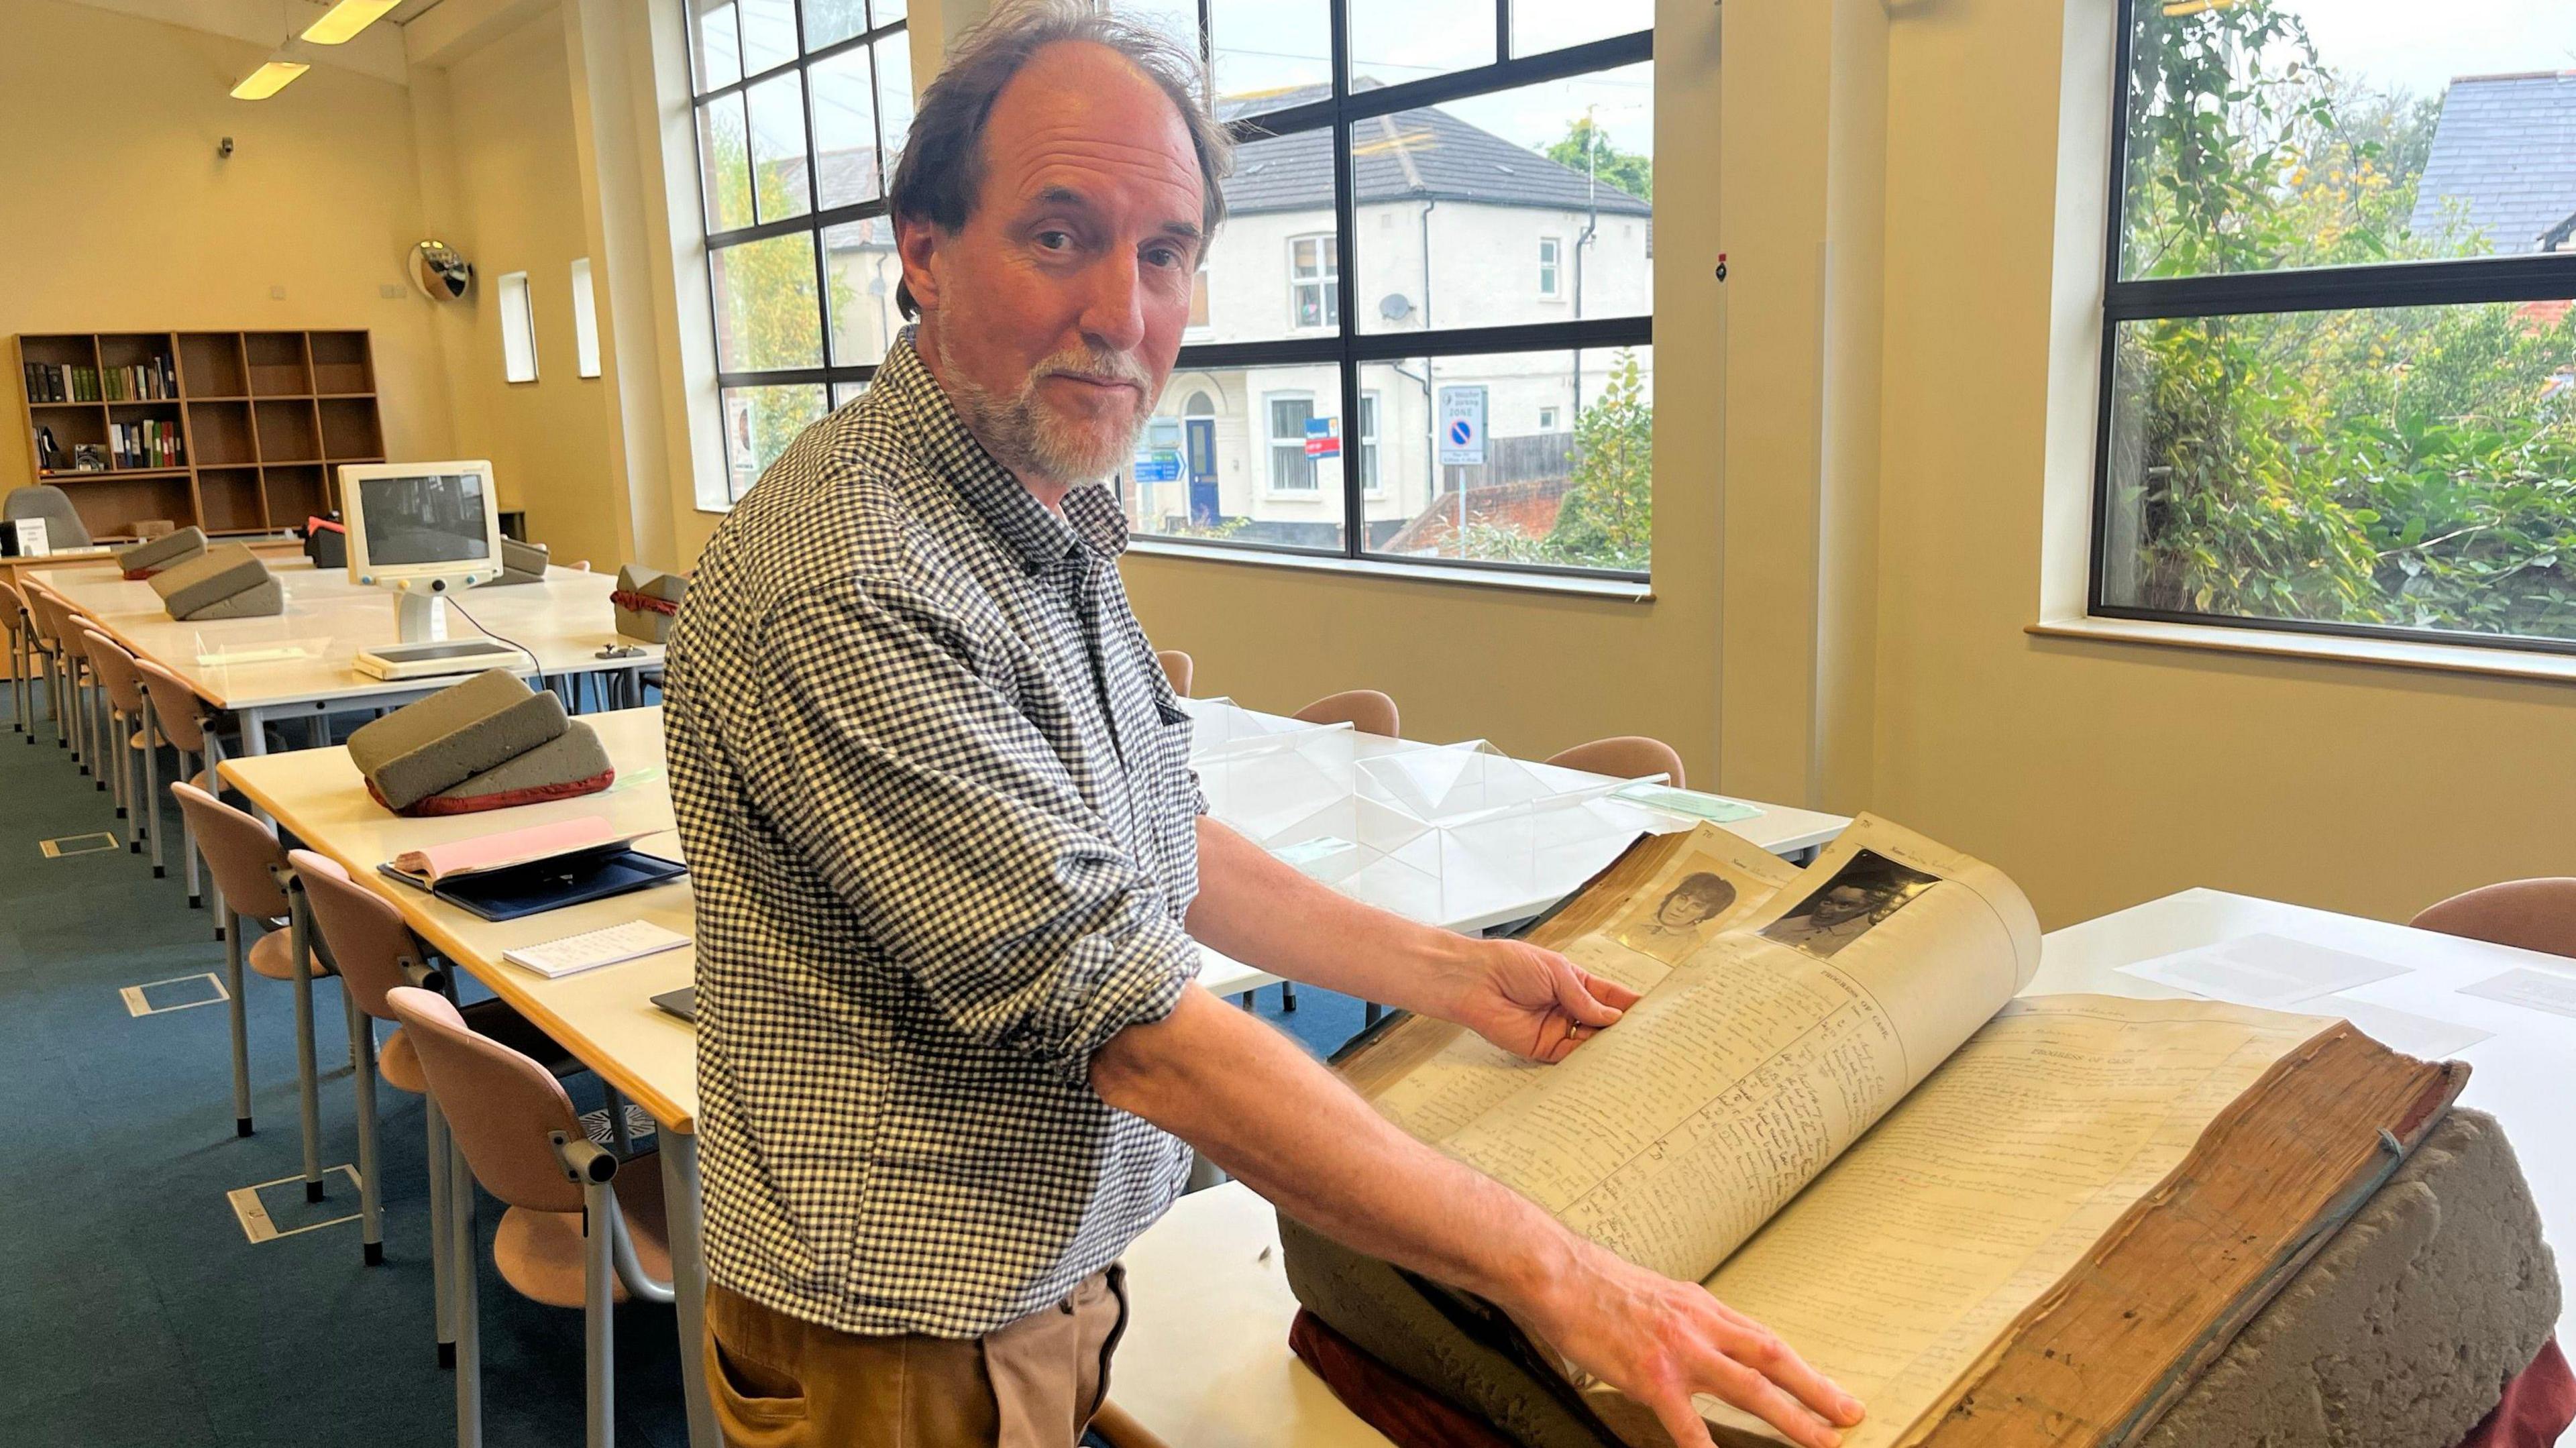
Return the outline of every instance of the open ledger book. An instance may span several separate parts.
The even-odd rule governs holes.
[[[1552,1068],[1526,1063],[1453,1026],[1417,1017],[1365,1039],[1338,1064],[1388,1118],[1527,1195],[1571,1228],[1640,1265],[1693,1282],[1765,1324],[1871,1408],[1847,1444],[2120,1441],[2142,1429],[2438,1120],[2466,1073],[2392,1054],[2341,1022],[2206,1003],[2072,996],[2013,999],[2038,968],[2040,930],[2024,895],[1994,868],[1866,815],[1803,871],[1716,826],[1643,840],[1527,935],[1645,996],[1619,1023]],[[1610,1435],[1640,1446],[1669,1441],[1642,1408],[1570,1373],[1564,1386]],[[1758,1420],[1701,1398],[1721,1441],[1775,1442]],[[1529,1360],[1566,1371],[1536,1343]]]

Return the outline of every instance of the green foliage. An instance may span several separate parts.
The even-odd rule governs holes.
[[[1634,351],[1622,348],[1613,362],[1603,394],[1576,418],[1574,459],[1567,492],[1546,542],[1570,561],[1595,568],[1645,569],[1651,547],[1652,407],[1645,399],[1642,374]]]
[[[722,249],[715,274],[720,318],[727,331],[727,352],[736,371],[823,366],[823,318],[817,306],[813,240],[802,232]],[[740,135],[718,132],[711,139],[714,214],[720,217],[772,219],[792,214],[803,204],[793,191],[805,183],[800,171],[791,175],[779,167],[751,167]],[[754,391],[751,415],[752,457],[756,471],[764,471],[800,433],[829,410],[822,384],[796,384]],[[856,297],[846,279],[836,270],[828,274],[833,314],[846,316]],[[755,184],[759,208],[752,209]]]
[[[2172,611],[2576,638],[2576,529],[2576,317],[2499,303],[2129,323],[2118,340],[2111,514],[2134,522],[2134,552],[2107,560],[2113,599]],[[2152,277],[2480,254],[2489,244],[2449,217],[2429,236],[2409,229],[2439,102],[2371,92],[2321,68],[2299,21],[2263,0],[2140,7],[2131,92],[2124,274]]]
[[[1564,138],[1546,147],[1545,155],[1579,174],[1587,173],[1639,200],[1652,201],[1652,161],[1650,157],[1617,149],[1589,115],[1573,119]]]

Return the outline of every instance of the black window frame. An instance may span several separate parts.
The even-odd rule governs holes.
[[[909,4],[904,18],[874,25],[875,3],[868,6],[869,27],[819,48],[807,49],[805,0],[789,0],[798,40],[794,59],[708,87],[699,71],[698,16],[693,0],[669,0],[681,10],[689,67],[691,144],[694,171],[698,175],[701,229],[713,227],[703,115],[709,104],[793,72],[798,80],[806,143],[806,210],[796,215],[703,234],[711,337],[721,336],[723,323],[715,269],[717,254],[726,247],[805,232],[812,238],[821,367],[727,371],[716,356],[720,419],[723,392],[734,388],[811,385],[822,388],[826,413],[833,409],[835,384],[866,386],[882,364],[835,364],[831,352],[832,323],[826,233],[844,224],[888,217],[891,174],[883,127],[882,83],[873,48],[886,39],[908,36]],[[876,198],[826,209],[821,206],[822,154],[816,138],[809,68],[864,47],[869,57],[871,127],[882,172]],[[739,502],[743,494],[735,491],[732,440],[724,437],[726,507]],[[735,6],[737,58],[741,53],[739,1]]]
[[[2157,278],[2122,277],[2129,152],[2129,114],[2138,0],[2118,0],[2106,215],[2101,355],[2099,364],[2086,597],[2087,615],[2114,619],[2570,655],[2576,655],[2576,639],[2183,611],[2108,602],[2104,596],[2111,519],[2112,447],[2120,328],[2129,323],[2306,312],[2576,299],[2576,252],[2536,253]]]
[[[1325,0],[1329,18],[1329,98],[1238,118],[1227,125],[1237,144],[1332,128],[1337,287],[1356,258],[1356,209],[1350,131],[1355,124],[1414,109],[1653,61],[1655,31],[1650,28],[1524,56],[1512,54],[1513,5],[1540,0],[1494,0],[1495,62],[1358,92],[1350,89],[1349,0]],[[1362,333],[1357,309],[1343,304],[1332,334],[1182,346],[1174,370],[1222,370],[1331,363],[1338,369],[1341,419],[1358,419],[1363,364],[1515,352],[1613,350],[1652,346],[1653,314],[1498,326]],[[1342,469],[1342,540],[1338,549],[1256,541],[1136,532],[1136,539],[1227,551],[1345,558],[1374,565],[1648,583],[1650,571],[1458,558],[1419,558],[1369,551],[1364,479],[1347,458]],[[1209,0],[1197,0],[1199,60],[1213,92],[1213,51]]]

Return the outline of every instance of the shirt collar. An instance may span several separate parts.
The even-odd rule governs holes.
[[[1106,486],[1097,483],[1075,487],[1066,494],[1061,515],[1045,507],[976,440],[919,353],[915,341],[916,325],[902,329],[870,386],[871,395],[882,394],[920,420],[926,456],[968,509],[983,521],[1032,574],[1040,572],[1082,548],[1110,560],[1123,553],[1128,537],[1122,511]]]

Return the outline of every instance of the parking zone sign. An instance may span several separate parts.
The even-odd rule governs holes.
[[[1475,466],[1484,464],[1486,457],[1486,437],[1487,388],[1480,386],[1447,386],[1438,389],[1438,463],[1444,466]]]

